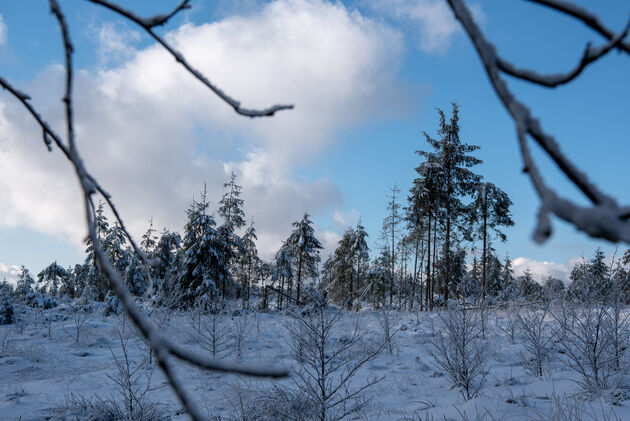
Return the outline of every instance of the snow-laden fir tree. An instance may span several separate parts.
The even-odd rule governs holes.
[[[200,201],[193,200],[187,212],[187,222],[184,229],[182,269],[180,273],[179,280],[182,291],[183,305],[192,305],[199,299],[206,297],[215,298],[218,292],[217,286],[232,280],[228,265],[233,252],[230,246],[216,228],[215,219],[207,213],[209,205],[206,199],[205,186]]]
[[[354,244],[355,236],[355,230],[349,227],[344,233],[332,255],[330,255],[324,264],[326,282],[323,286],[327,292],[330,299],[334,302],[351,308],[352,300],[352,286],[355,275],[355,262],[352,249]]]
[[[181,264],[182,255],[180,252],[182,240],[180,234],[176,232],[171,232],[164,229],[159,238],[156,245],[153,257],[157,260],[157,263],[151,267],[151,271],[153,279],[153,290],[151,292],[159,303],[164,302],[163,298],[171,297],[178,292],[178,271]]]
[[[235,266],[235,276],[243,291],[242,297],[247,306],[249,302],[251,288],[260,277],[260,260],[255,242],[257,238],[253,220],[243,234],[242,240],[243,250],[237,257],[237,263]]]
[[[354,230],[353,241],[351,247],[351,254],[354,260],[355,270],[355,281],[350,286],[350,294],[359,300],[361,297],[360,292],[365,286],[365,281],[364,279],[369,269],[369,248],[367,244],[367,240],[368,235],[359,218],[359,220]]]
[[[236,263],[233,258],[245,252],[242,240],[237,234],[238,230],[245,226],[245,215],[243,209],[244,201],[240,197],[242,188],[236,181],[236,175],[233,171],[230,177],[230,181],[223,185],[226,191],[219,203],[218,213],[223,219],[223,223],[219,228],[219,232],[224,242],[227,243],[231,250],[231,255],[228,259],[227,264],[231,271]],[[227,279],[223,279],[221,283],[221,287],[222,297],[226,296]]]
[[[103,243],[104,250],[107,254],[110,261],[117,270],[122,274],[130,262],[131,257],[131,253],[126,244],[126,237],[122,228],[118,222],[116,222],[109,232]]]
[[[53,262],[38,274],[38,283],[40,291],[54,297],[59,297],[59,292],[60,288],[64,282],[70,275],[63,267],[57,264],[57,262]]]
[[[451,267],[450,260],[454,255],[452,251],[453,245],[457,246],[457,237],[466,232],[469,226],[470,208],[461,200],[465,197],[473,196],[480,181],[480,176],[472,172],[470,168],[483,162],[469,154],[479,149],[479,147],[462,142],[459,137],[459,106],[453,102],[451,120],[447,123],[443,110],[437,109],[440,117],[439,140],[433,139],[425,131],[424,135],[433,152],[417,151],[432,167],[433,175],[437,178],[435,186],[439,188],[439,194],[435,197],[441,215],[440,220],[442,224],[444,238],[442,255],[444,260],[442,276],[442,291],[444,295],[444,303],[447,304],[451,280]]]
[[[296,300],[300,302],[301,287],[305,279],[318,277],[318,265],[320,261],[320,251],[323,247],[320,242],[315,236],[315,231],[313,226],[313,222],[309,219],[309,214],[305,212],[302,220],[292,223],[294,229],[284,244],[291,250],[293,261],[294,273],[296,277]]]
[[[142,237],[142,240],[140,245],[143,251],[147,256],[148,258],[152,258],[154,254],[157,243],[157,237],[155,233],[157,231],[153,227],[153,217],[149,221],[149,227],[145,233]]]
[[[15,291],[14,293],[17,298],[21,300],[25,300],[28,296],[34,292],[35,279],[30,275],[29,270],[23,265],[22,265],[18,274]]]
[[[505,243],[507,237],[501,229],[501,227],[509,227],[514,225],[510,211],[511,201],[506,193],[492,183],[486,182],[482,182],[477,186],[476,197],[472,209],[472,219],[478,225],[474,233],[474,237],[481,239],[482,243],[481,270],[481,290],[483,299],[489,293],[488,278],[488,269],[490,257],[491,240],[496,237],[501,241]]]
[[[292,250],[285,242],[275,255],[274,264],[271,278],[273,283],[278,291],[277,306],[278,310],[282,309],[282,304],[284,300],[284,294],[291,296],[293,280],[294,276],[292,266],[293,257],[292,254]],[[286,293],[285,290],[285,283],[286,285]]]
[[[109,289],[108,283],[105,277],[96,266],[95,252],[93,244],[89,236],[86,241],[86,259],[84,264],[85,268],[81,270],[80,281],[77,286],[77,295],[83,295],[83,290],[89,287],[89,296],[96,295],[97,301],[103,301]],[[110,233],[110,229],[108,220],[104,212],[104,203],[100,200],[95,212],[95,221],[96,235],[99,241],[101,247],[106,253],[106,247],[105,242]]]

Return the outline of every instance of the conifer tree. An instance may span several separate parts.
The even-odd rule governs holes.
[[[418,151],[419,155],[425,158],[426,162],[430,164],[439,187],[439,194],[436,198],[441,212],[441,221],[444,228],[442,289],[444,294],[444,304],[447,305],[451,279],[451,266],[450,261],[453,257],[452,244],[455,237],[466,230],[464,222],[470,211],[462,200],[463,197],[472,196],[480,180],[480,176],[472,172],[470,168],[483,162],[469,154],[475,151],[480,147],[461,142],[459,135],[459,106],[453,102],[451,120],[447,123],[443,110],[437,109],[440,116],[439,140],[433,139],[425,131],[424,135],[426,140],[433,149],[433,152]]]
[[[351,247],[351,254],[355,262],[355,282],[350,284],[350,294],[354,296],[356,291],[360,291],[364,284],[363,279],[369,267],[369,248],[367,244],[367,240],[368,235],[364,227],[359,219],[353,233],[353,241]]]
[[[53,262],[38,274],[38,282],[40,290],[54,297],[58,297],[60,288],[65,278],[67,278],[69,274],[67,273],[66,269],[54,262]]]
[[[291,295],[293,276],[294,278],[293,269],[293,260],[292,249],[286,241],[275,255],[275,259],[271,277],[273,282],[274,282],[278,291],[277,308],[279,310],[281,309],[285,292],[285,283],[286,281],[288,295]]]
[[[296,278],[296,300],[300,302],[301,287],[303,280],[309,278],[317,278],[318,274],[318,265],[320,261],[320,251],[323,247],[320,242],[315,236],[313,224],[309,217],[308,213],[305,212],[302,220],[292,223],[294,229],[286,241],[286,246],[290,249],[293,260],[294,271]]]
[[[252,221],[244,233],[242,239],[243,249],[242,253],[238,256],[237,272],[237,276],[243,290],[243,301],[249,306],[250,290],[257,277],[259,272],[260,262],[256,245],[257,236],[253,220]]]
[[[228,266],[232,251],[228,244],[215,227],[215,220],[207,212],[209,205],[206,199],[205,187],[201,197],[201,201],[193,201],[187,211],[187,222],[184,228],[183,251],[182,269],[179,280],[181,286],[185,305],[193,305],[197,300],[206,297],[208,293],[212,299],[216,296],[218,286],[232,279]]]
[[[400,191],[396,184],[391,188],[391,195],[389,197],[387,204],[387,215],[383,223],[383,227],[382,228],[384,236],[388,244],[390,259],[389,270],[390,268],[390,274],[389,278],[392,282],[389,286],[389,304],[391,307],[393,300],[394,283],[396,278],[395,274],[396,270],[396,245],[397,237],[399,234],[398,229],[402,218],[400,212],[400,204],[398,203],[398,199]]]
[[[235,232],[245,226],[245,215],[243,209],[244,200],[240,198],[242,187],[236,183],[236,175],[233,171],[230,177],[230,181],[223,185],[226,191],[219,203],[218,213],[222,217],[224,222],[218,229],[223,241],[230,247],[231,251],[227,261],[228,268],[233,269],[234,262],[232,258],[244,253],[244,245],[241,238]],[[222,296],[226,297],[226,284],[227,278],[223,278],[221,285]]]
[[[30,294],[34,292],[35,279],[30,275],[29,270],[23,265],[22,265],[18,274],[15,291],[15,295],[21,299],[25,299]]]
[[[506,235],[499,229],[502,227],[509,227],[514,225],[510,212],[510,207],[512,203],[507,194],[493,184],[488,182],[483,182],[478,185],[472,215],[473,220],[479,225],[476,231],[476,237],[482,239],[481,278],[481,286],[482,298],[485,298],[488,291],[487,279],[488,277],[488,264],[490,256],[489,250],[491,241],[493,237],[499,238],[502,242],[506,241]]]
[[[140,245],[142,249],[148,258],[152,258],[154,254],[157,243],[157,238],[155,234],[156,230],[153,227],[153,217],[149,221],[149,227],[145,233],[142,237],[142,240]]]

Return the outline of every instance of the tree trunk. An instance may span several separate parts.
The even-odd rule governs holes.
[[[432,288],[431,263],[431,226],[432,220],[430,212],[428,218],[428,227],[427,234],[428,238],[427,243],[427,252],[426,281],[426,307],[429,311],[433,310]]]
[[[300,288],[301,282],[302,262],[302,253],[301,249],[299,254],[298,261],[298,265],[297,284],[297,288],[296,286],[297,294],[297,302],[300,302]]]

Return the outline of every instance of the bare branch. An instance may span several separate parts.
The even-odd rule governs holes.
[[[289,374],[287,369],[254,367],[210,359],[202,358],[169,342],[150,321],[144,318],[135,304],[120,275],[113,267],[101,248],[100,241],[96,232],[93,195],[100,194],[106,201],[138,256],[146,264],[146,257],[127,230],[109,194],[100,186],[98,182],[86,169],[75,146],[74,121],[72,99],[73,69],[72,56],[73,49],[66,20],[56,0],[49,0],[50,8],[58,22],[61,30],[64,48],[66,73],[64,103],[68,143],[64,143],[61,136],[55,133],[37,110],[31,105],[29,96],[15,88],[0,76],[0,85],[19,101],[27,110],[40,127],[45,145],[50,151],[53,144],[59,148],[74,168],[82,189],[88,236],[93,243],[96,265],[109,281],[112,288],[120,300],[131,319],[155,352],[159,364],[170,384],[183,406],[195,421],[203,418],[184,388],[177,379],[169,360],[171,355],[204,369],[250,375],[260,377],[285,377]],[[271,115],[279,109],[292,108],[292,106],[279,106],[262,112],[241,109],[238,103],[217,89],[198,72],[191,68],[182,57],[150,30],[154,26],[164,24],[179,11],[189,7],[188,0],[184,0],[170,15],[161,15],[142,21],[134,15],[127,16],[124,10],[114,10],[143,26],[150,33],[194,75],[232,106],[238,113],[252,117],[260,115]],[[90,0],[111,8],[110,3]]]
[[[517,100],[500,75],[501,70],[495,47],[489,43],[473,19],[468,9],[462,0],[448,0],[449,5],[469,36],[485,68],[494,89],[515,123],[525,171],[529,176],[542,203],[539,211],[537,227],[534,234],[534,239],[539,242],[545,241],[551,234],[551,226],[548,214],[552,213],[593,237],[630,243],[630,225],[627,221],[629,215],[628,206],[619,207],[615,199],[599,190],[562,152],[554,137],[544,131],[539,122],[525,105]],[[561,197],[545,183],[529,151],[527,143],[527,135],[531,136],[550,157],[559,168],[593,204],[591,207],[583,207]],[[613,47],[609,44],[585,54],[592,58],[604,54]],[[613,39],[617,46],[626,33],[628,29],[617,38],[611,31],[608,39]],[[556,2],[532,0],[542,3],[561,4]]]
[[[562,73],[546,75],[542,75],[533,70],[516,68],[512,63],[497,56],[497,65],[500,70],[510,75],[530,82],[548,87],[555,87],[570,82],[580,75],[587,66],[605,55],[614,48],[620,45],[627,35],[630,28],[630,20],[624,30],[604,45],[598,48],[592,48],[590,43],[587,44],[583,55],[579,63],[570,71],[566,73]]]
[[[529,1],[549,7],[562,13],[573,17],[581,21],[586,25],[594,30],[609,40],[615,39],[615,33],[604,25],[597,16],[583,8],[562,0],[527,0]],[[630,53],[630,41],[620,42],[616,47],[621,50]]]
[[[183,55],[177,51],[161,37],[153,31],[153,27],[165,23],[169,18],[180,10],[187,7],[182,7],[177,9],[169,15],[160,17],[146,18],[142,18],[112,2],[105,0],[87,0],[93,3],[98,4],[134,22],[140,26],[180,63],[186,70],[228,104],[239,114],[249,117],[254,117],[273,116],[277,111],[293,109],[294,105],[274,105],[262,110],[249,109],[241,107],[240,102],[231,97],[215,85],[204,75],[199,71],[190,65]],[[160,19],[166,19],[161,22]]]

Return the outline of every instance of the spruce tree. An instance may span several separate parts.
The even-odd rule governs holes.
[[[222,217],[224,222],[219,228],[219,232],[224,242],[228,245],[231,250],[231,254],[228,258],[227,264],[230,269],[233,269],[233,258],[244,252],[244,246],[242,240],[235,232],[245,226],[245,215],[243,209],[244,200],[240,198],[242,187],[236,183],[236,174],[232,171],[230,181],[223,185],[226,191],[219,203],[218,213]],[[222,296],[226,297],[226,284],[227,278],[223,278],[221,286]]]
[[[182,288],[184,305],[193,305],[198,299],[202,299],[209,295],[213,299],[216,295],[218,286],[232,279],[228,266],[232,253],[228,243],[215,227],[216,223],[213,217],[207,213],[209,205],[206,199],[205,187],[200,201],[193,200],[187,212],[187,222],[184,228],[183,251],[182,269],[179,279]]]
[[[69,275],[66,270],[66,269],[54,262],[53,262],[38,274],[38,282],[40,291],[44,292],[53,297],[58,297],[60,288],[64,281]]]
[[[22,265],[18,274],[18,276],[15,291],[15,295],[20,299],[25,300],[28,296],[34,292],[35,279],[30,275],[29,270],[23,265]]]
[[[488,291],[488,264],[490,256],[489,252],[491,241],[495,237],[504,242],[506,241],[506,235],[499,229],[502,227],[509,227],[514,225],[510,212],[510,207],[512,203],[507,194],[495,185],[488,182],[483,182],[478,185],[472,215],[473,219],[478,225],[476,232],[476,237],[482,239],[481,282],[482,298],[485,298]]]
[[[294,230],[287,239],[286,244],[289,249],[294,260],[293,263],[296,280],[296,300],[300,302],[301,287],[303,279],[310,278],[316,278],[318,275],[318,264],[320,261],[320,250],[324,248],[315,236],[313,224],[306,211],[302,219],[293,223]]]
[[[461,199],[473,195],[476,187],[480,181],[480,176],[472,172],[470,168],[483,162],[469,154],[479,149],[478,146],[470,145],[462,142],[459,137],[459,106],[453,102],[451,120],[447,123],[443,110],[437,109],[440,116],[439,140],[433,139],[425,132],[424,137],[434,151],[430,152],[417,151],[432,168],[433,175],[437,177],[439,192],[437,199],[438,205],[441,211],[441,221],[444,228],[443,259],[442,288],[444,295],[444,304],[447,305],[451,279],[451,266],[450,261],[453,257],[452,244],[457,235],[465,232],[467,226],[466,222],[470,214],[469,208]]]

